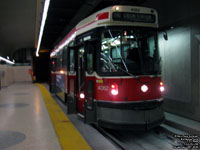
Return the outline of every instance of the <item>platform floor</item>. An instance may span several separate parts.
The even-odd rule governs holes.
[[[57,150],[61,149],[59,142],[53,127],[43,100],[39,87],[31,83],[23,83],[19,84],[14,84],[6,88],[3,88],[0,92],[0,149],[13,150]]]
[[[0,150],[67,150],[91,150],[89,149],[98,150],[106,149],[113,150],[117,150],[117,148],[109,141],[95,130],[92,126],[85,124],[75,115],[69,115],[64,114],[66,107],[62,110],[58,104],[59,100],[53,98],[46,88],[42,84],[22,83],[17,83],[19,84],[14,84],[6,88],[0,89]]]

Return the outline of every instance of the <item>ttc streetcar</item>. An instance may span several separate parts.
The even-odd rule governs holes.
[[[104,9],[93,14],[79,22],[51,52],[51,76],[50,91],[55,93],[66,103],[68,112],[70,114],[74,113],[83,118],[86,123],[94,123],[106,128],[136,130],[147,130],[160,125],[164,119],[164,113],[162,107],[163,101],[162,94],[164,87],[161,77],[160,56],[159,57],[157,32],[158,26],[158,19],[156,10],[150,8],[131,6],[113,6]]]

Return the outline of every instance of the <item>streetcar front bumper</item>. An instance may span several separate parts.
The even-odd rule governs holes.
[[[143,130],[143,131],[152,129],[153,128],[160,125],[164,120],[165,119],[164,112],[162,108],[162,105],[163,101],[153,100],[152,101],[146,102],[139,102],[119,103],[107,102],[97,101],[97,123],[101,126],[107,128],[117,129],[124,130],[122,129],[131,130]]]

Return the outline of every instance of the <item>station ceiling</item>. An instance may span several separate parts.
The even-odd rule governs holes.
[[[106,7],[114,5],[128,5],[147,6],[152,7],[158,10],[159,14],[159,20],[161,21],[161,25],[169,24],[177,21],[185,17],[189,17],[199,15],[200,11],[198,7],[200,4],[198,1],[180,0],[175,1],[173,0],[164,1],[156,0],[90,0],[51,0],[50,4],[47,18],[41,43],[41,49],[46,50],[52,50],[55,45],[82,19],[86,17],[94,12]],[[0,56],[11,56],[13,52],[19,49],[26,48],[37,48],[37,41],[38,37],[43,5],[44,1],[42,0],[19,0],[15,1],[11,0],[0,0]]]

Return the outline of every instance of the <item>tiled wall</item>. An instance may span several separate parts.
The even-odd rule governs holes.
[[[29,73],[29,69],[31,69],[31,66],[12,66],[4,65],[0,65],[0,70],[5,72],[4,73],[4,74],[1,78],[1,86],[4,87],[9,86],[11,84],[18,82],[29,82],[27,81],[31,82],[32,80],[32,79]]]

